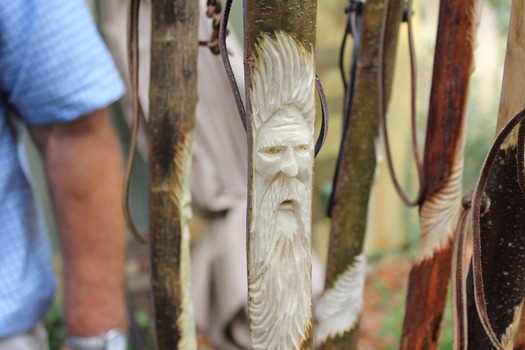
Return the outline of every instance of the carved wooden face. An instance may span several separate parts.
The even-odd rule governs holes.
[[[311,54],[290,35],[278,31],[274,37],[265,35],[259,42],[257,68],[253,73],[250,92],[253,134],[253,179],[251,201],[252,214],[250,223],[249,246],[249,291],[252,339],[254,349],[299,349],[309,327],[311,319],[310,209],[312,186],[314,102],[313,95],[313,60]]]
[[[313,154],[313,146],[311,132],[303,116],[294,105],[286,105],[273,114],[257,131],[254,141],[254,200],[257,204],[252,222],[252,226],[249,282],[250,310],[259,316],[251,324],[254,349],[299,349],[311,316],[311,278],[309,213]],[[291,289],[297,293],[289,293]]]
[[[267,186],[280,176],[299,179],[304,184],[311,168],[312,156],[312,141],[309,129],[303,117],[297,109],[292,105],[288,105],[274,114],[258,131],[255,148],[255,161],[254,159],[255,170],[264,180]]]

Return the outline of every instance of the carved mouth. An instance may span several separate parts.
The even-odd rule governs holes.
[[[284,201],[280,203],[279,208],[281,210],[292,210],[294,209],[294,205],[292,200],[284,200]]]

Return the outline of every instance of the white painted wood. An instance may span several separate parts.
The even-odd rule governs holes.
[[[257,349],[300,349],[301,344],[312,330],[311,275],[311,212],[312,178],[314,145],[313,138],[315,112],[314,87],[314,61],[311,51],[304,48],[288,34],[277,32],[275,37],[264,35],[259,42],[255,69],[253,73],[250,91],[253,138],[253,177],[251,203],[252,212],[249,236],[249,306],[253,347]]]
[[[348,267],[346,271],[339,276],[331,289],[327,289],[315,307],[316,320],[315,339],[316,344],[325,343],[328,339],[348,332],[356,326],[364,306],[364,290],[366,274],[366,256],[362,253],[356,257],[354,263]]]

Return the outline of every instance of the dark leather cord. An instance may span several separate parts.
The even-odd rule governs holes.
[[[451,277],[452,291],[452,298],[454,305],[452,309],[454,349],[459,350],[461,349],[466,350],[468,343],[467,320],[466,282],[466,264],[465,260],[467,241],[467,237],[471,216],[470,217],[472,196],[467,194],[462,200],[463,209],[460,216],[454,241],[453,251],[452,270],[456,273]]]
[[[145,117],[139,100],[138,91],[139,81],[138,77],[139,57],[138,53],[139,49],[138,27],[139,17],[140,0],[130,0],[128,10],[128,52],[129,72],[131,84],[132,100],[132,118],[130,146],[128,154],[127,162],[124,179],[123,197],[122,201],[124,217],[129,228],[134,237],[141,243],[148,243],[148,239],[143,236],[139,231],[133,221],[129,205],[130,182],[136,148],[137,138],[140,121],[140,116],[145,123]]]
[[[517,145],[518,169],[518,180],[521,191],[525,196],[525,153],[525,126],[522,124],[520,124],[518,135]]]
[[[484,192],[492,166],[503,143],[518,124],[521,131],[525,126],[525,109],[522,109],[505,125],[496,137],[486,157],[481,169],[479,177],[472,195],[472,200],[469,206],[464,199],[464,210],[459,220],[463,220],[468,211],[472,210],[472,233],[473,249],[472,260],[474,296],[476,307],[480,321],[489,339],[496,349],[503,350],[505,349],[492,327],[489,318],[486,306],[487,304],[484,291],[481,243],[481,229],[480,222],[481,216],[490,208],[490,200]],[[456,341],[459,346],[466,348],[466,309],[463,301],[466,295],[465,276],[462,268],[465,258],[465,249],[457,249],[454,255],[456,274],[455,290],[453,300],[456,304],[454,308],[455,326],[455,332],[465,339]],[[456,236],[457,247],[465,244],[467,231],[461,221]],[[518,150],[518,167],[523,167],[523,154],[523,150]],[[517,148],[523,148],[523,144],[518,143]]]
[[[480,219],[482,212],[484,190],[487,183],[491,168],[494,162],[502,144],[515,127],[519,124],[521,129],[524,127],[525,109],[522,109],[505,125],[495,139],[483,164],[480,175],[473,193],[472,210],[472,225],[473,247],[472,266],[473,270],[474,292],[477,310],[480,317],[481,323],[493,345],[498,349],[504,350],[504,347],[499,340],[490,323],[486,307],[486,301],[484,292],[483,277],[483,271],[481,257],[481,236]],[[523,162],[523,159],[519,159],[518,163]]]
[[[321,125],[320,134],[315,145],[315,149],[314,153],[316,157],[318,153],[319,153],[327,137],[328,130],[329,124],[329,119],[328,106],[325,94],[322,85],[318,76],[316,74],[315,81],[316,87],[319,97],[321,103],[322,113],[322,121]]]
[[[419,153],[418,146],[416,124],[416,63],[413,36],[413,29],[411,17],[412,9],[412,0],[407,0],[407,7],[406,16],[408,32],[409,49],[411,66],[411,122],[412,150],[416,165],[419,182],[419,189],[415,198],[411,201],[401,186],[394,168],[391,152],[386,122],[386,115],[387,105],[385,81],[385,53],[386,45],[385,40],[388,17],[390,6],[390,0],[386,0],[379,46],[380,48],[379,56],[380,60],[379,69],[379,106],[381,118],[381,128],[385,146],[385,153],[389,171],[396,191],[403,202],[408,206],[412,207],[420,204],[424,197],[425,193],[425,182],[422,161]]]
[[[227,46],[226,44],[227,28],[228,23],[232,4],[233,0],[226,0],[223,16],[220,24],[219,33],[219,45],[221,58],[229,81],[231,86],[235,101],[241,120],[243,126],[245,131],[249,130],[248,129],[248,116],[242,100],[240,92],[229,60]]]
[[[355,76],[356,72],[361,40],[362,14],[363,14],[364,2],[361,0],[349,0],[349,4],[345,5],[345,12],[347,19],[345,30],[339,52],[339,67],[344,88],[343,117],[341,141],[334,176],[332,190],[328,204],[327,213],[328,217],[331,217],[336,195],[336,187],[340,174],[342,161],[344,157],[344,147],[347,137],[347,130],[351,115],[353,103],[353,99],[355,84]],[[350,65],[349,78],[347,81],[344,65],[344,54],[346,47],[346,42],[350,34],[353,38],[352,57]]]
[[[226,0],[224,12],[220,25],[219,36],[219,41],[220,53],[226,73],[232,89],[236,105],[245,131],[248,131],[248,115],[242,100],[238,85],[235,78],[229,59],[226,41],[227,27],[233,1],[231,0]],[[327,102],[321,83],[317,75],[315,76],[315,85],[321,102],[322,114],[322,120],[320,134],[315,145],[315,157],[318,154],[327,136],[329,118]]]

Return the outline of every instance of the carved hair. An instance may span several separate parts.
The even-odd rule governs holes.
[[[293,105],[299,110],[312,130],[315,116],[314,87],[314,60],[312,53],[291,36],[282,32],[276,32],[275,37],[265,34],[259,41],[257,50],[258,54],[256,67],[252,76],[251,99],[251,108],[255,130],[259,129],[268,119],[284,106]]]

